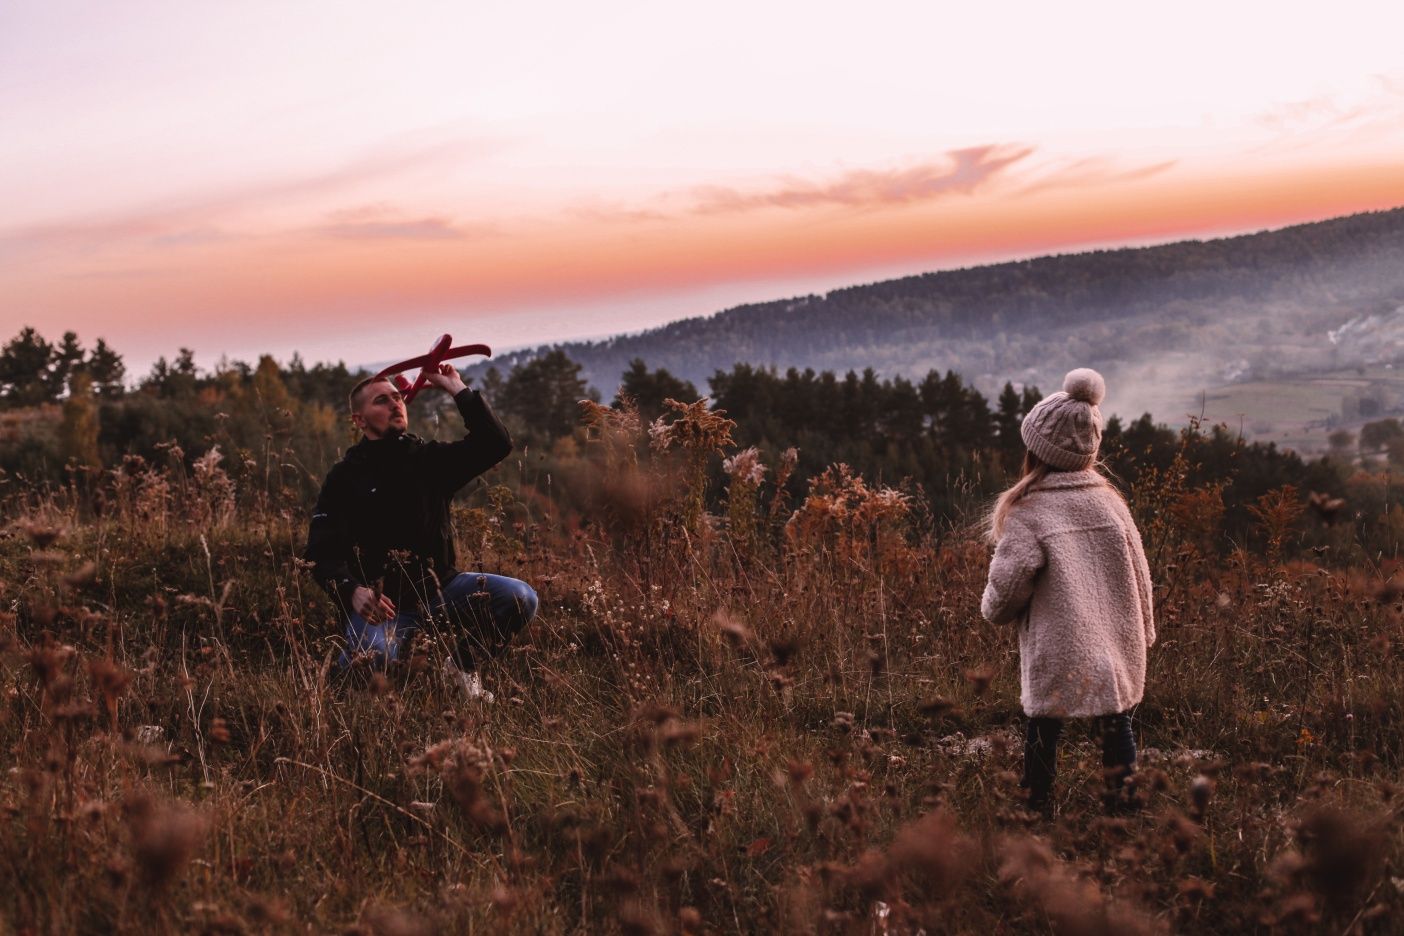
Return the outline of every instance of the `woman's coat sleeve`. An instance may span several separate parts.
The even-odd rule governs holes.
[[[988,580],[981,602],[981,611],[986,620],[999,626],[1013,620],[1021,613],[1032,597],[1035,577],[1047,561],[1041,543],[1027,527],[1015,520],[1011,519],[997,545],[991,563]]]

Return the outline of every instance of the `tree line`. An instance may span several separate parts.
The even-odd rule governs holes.
[[[117,469],[133,459],[148,463],[178,455],[188,461],[218,445],[230,473],[275,478],[296,497],[310,497],[333,462],[357,438],[346,416],[346,393],[359,376],[341,363],[308,365],[296,355],[285,365],[266,355],[253,364],[224,360],[208,371],[197,367],[190,349],[157,361],[148,374],[126,386],[121,356],[100,340],[88,352],[71,331],[53,345],[27,327],[0,350],[0,478],[59,483],[79,472]],[[810,479],[839,462],[871,481],[904,486],[921,496],[935,518],[969,518],[1016,474],[1023,451],[1019,422],[1042,395],[1038,387],[1007,383],[991,401],[954,371],[930,371],[919,380],[880,377],[871,369],[843,373],[739,364],[711,375],[708,396],[738,424],[733,434],[740,447],[755,446],[773,463],[786,448],[799,449],[789,494],[802,495]],[[1211,487],[1221,499],[1226,529],[1248,530],[1259,498],[1285,485],[1323,497],[1365,499],[1373,488],[1350,481],[1360,473],[1350,458],[1327,457],[1311,461],[1271,444],[1247,443],[1223,425],[1186,432],[1158,424],[1147,414],[1135,420],[1108,419],[1103,450],[1110,470],[1126,484],[1180,464],[1187,487]],[[519,363],[505,374],[491,367],[477,384],[514,433],[520,452],[550,465],[578,456],[586,444],[579,417],[579,400],[601,398],[585,379],[580,364],[558,348]],[[613,407],[634,406],[646,422],[659,417],[668,398],[690,403],[703,395],[692,382],[636,358],[620,374]],[[437,394],[423,394],[412,407],[412,425],[420,434],[451,438],[456,427],[450,403]],[[1361,436],[1382,446],[1401,437],[1397,421],[1383,420]],[[1367,508],[1392,524],[1394,495],[1386,484],[1380,503]],[[60,419],[28,418],[47,407],[60,409]]]

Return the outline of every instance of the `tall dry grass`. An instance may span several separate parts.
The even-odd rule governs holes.
[[[724,416],[680,404],[651,429],[630,414],[594,409],[573,470],[538,478],[524,459],[499,470],[518,478],[476,494],[454,512],[464,565],[520,576],[538,586],[543,608],[528,632],[485,673],[497,704],[468,704],[441,681],[432,640],[387,674],[333,672],[340,627],[298,560],[307,516],[273,490],[242,509],[218,462],[124,465],[92,492],[35,492],[13,497],[0,547],[0,736],[6,760],[0,783],[0,929],[21,932],[615,932],[1399,932],[1404,678],[1397,663],[1404,575],[1395,559],[1341,569],[1288,554],[1304,523],[1295,492],[1279,492],[1259,505],[1267,552],[1222,545],[1216,491],[1186,490],[1172,470],[1132,486],[1154,557],[1161,634],[1135,724],[1143,751],[1132,816],[1102,814],[1098,751],[1074,730],[1062,761],[1056,819],[1046,823],[1018,808],[1018,667],[1013,635],[978,619],[988,552],[971,525],[939,533],[912,493],[873,486],[836,465],[796,504],[783,500],[785,466],[732,450]],[[705,511],[706,461],[731,456],[723,513]]]

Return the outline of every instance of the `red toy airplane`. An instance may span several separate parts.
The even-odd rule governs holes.
[[[429,374],[436,372],[442,362],[454,358],[471,355],[492,356],[488,345],[478,344],[451,347],[451,336],[445,333],[436,341],[427,354],[400,362],[387,367],[376,374],[376,378],[392,378],[393,382],[402,395],[404,402],[408,404],[425,384]],[[420,371],[412,385],[400,372],[419,367]]]

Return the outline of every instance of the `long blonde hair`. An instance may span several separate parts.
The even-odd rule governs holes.
[[[1000,495],[989,514],[987,525],[987,535],[991,541],[997,541],[1002,537],[1009,513],[1015,504],[1028,492],[1029,488],[1044,478],[1050,470],[1049,466],[1035,455],[1031,450],[1026,450],[1023,462],[1021,475],[1018,481]]]
[[[1026,495],[1031,487],[1056,470],[1040,459],[1031,450],[1026,450],[1019,480],[999,496],[987,517],[986,534],[991,542],[997,542],[1002,535],[1010,512],[1015,504]],[[1126,504],[1126,497],[1118,487],[1120,480],[1098,453],[1089,469],[1097,474],[1100,481]]]

